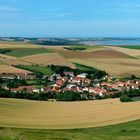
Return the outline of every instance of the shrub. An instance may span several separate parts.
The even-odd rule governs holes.
[[[57,100],[60,101],[76,101],[80,100],[80,94],[76,92],[71,91],[67,91],[63,93],[59,93],[57,96]]]
[[[120,101],[123,102],[131,102],[132,101],[130,97],[127,96],[129,95],[123,95],[120,97]]]

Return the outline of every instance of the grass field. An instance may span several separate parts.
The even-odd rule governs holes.
[[[29,129],[18,129],[4,128],[0,128],[0,139],[3,140],[139,140],[140,138],[140,120],[136,120],[138,121],[134,121],[126,123],[109,126],[93,128],[80,129],[76,129],[58,130],[47,130]]]
[[[42,66],[38,66],[24,65],[20,65],[16,67],[23,69],[24,69],[29,71],[42,73],[48,75],[52,75],[53,71],[52,73],[51,68],[47,67],[48,66],[44,67],[46,66],[42,67],[44,66],[40,67]],[[93,70],[94,68],[84,65],[76,63],[73,64],[75,65],[77,69],[87,71]],[[32,82],[32,80],[28,82],[30,83],[28,84],[35,83],[37,82],[33,80]]]
[[[25,49],[16,49],[9,51],[11,52],[6,53],[6,55],[8,55],[16,57],[23,57],[31,55],[39,54],[46,53],[50,53],[51,51],[47,49],[41,48],[28,48],[30,49],[27,48]]]
[[[118,46],[124,48],[133,49],[140,50],[140,46],[138,45],[121,45],[123,46]]]
[[[0,60],[0,65],[4,65],[5,63],[4,62]]]
[[[88,66],[77,63],[74,63],[74,65],[75,65],[77,69],[87,71],[93,70],[95,68]]]
[[[60,129],[67,128],[65,129],[74,128],[82,128],[93,127],[109,125],[135,120],[140,118],[140,112],[139,108],[140,102],[125,103],[121,103],[118,99],[113,99],[97,101],[77,102],[54,102],[34,101],[26,100],[10,99],[6,99],[0,98],[0,126],[10,127],[27,128],[48,129]]]
[[[26,80],[27,84],[32,85],[36,85],[37,84],[37,80]]]
[[[51,69],[48,67],[35,66],[31,66],[21,65],[17,67],[19,67],[19,68],[27,70],[34,72],[39,72],[44,74],[51,75],[52,73]]]
[[[106,58],[102,59],[104,58],[84,58],[78,59],[74,58],[76,59],[69,59],[71,62],[78,63],[89,66],[93,66],[91,67],[99,69],[101,70],[105,70],[107,73],[117,76],[129,76],[134,74],[138,76],[140,76],[140,60],[134,59],[117,58],[109,58],[111,59]]]

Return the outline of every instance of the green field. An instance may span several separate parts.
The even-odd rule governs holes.
[[[77,69],[85,71],[90,71],[95,70],[93,69],[95,68],[91,67],[77,63],[74,63]]]
[[[139,57],[135,57],[138,59],[140,59],[140,55]]]
[[[46,53],[51,53],[51,51],[47,49],[41,48],[28,48],[30,49],[27,48],[25,49],[12,49],[14,50],[10,49],[9,48],[9,52],[7,51],[8,52],[4,52],[4,54],[16,57],[23,57],[31,55],[39,54]],[[2,53],[2,50],[1,51]]]
[[[29,80],[26,80],[27,84],[30,85],[37,85],[37,80],[31,80],[33,79]]]
[[[123,46],[118,46],[124,48],[133,49],[140,50],[140,46],[138,45],[129,45],[125,46],[127,45],[121,45]]]
[[[0,65],[6,64],[4,62],[0,61]]]
[[[30,79],[32,80],[26,80],[27,84],[30,85],[38,85],[38,87],[42,85],[41,84],[37,82],[40,81],[35,79],[35,80]],[[42,83],[44,83],[44,80],[41,80]]]
[[[1,126],[0,131],[0,140],[139,140],[140,138],[140,120],[135,121],[126,123],[109,126],[103,127],[94,128],[80,129],[76,129],[58,130],[46,130],[32,129],[28,129],[2,128]]]
[[[20,66],[16,66],[16,67],[30,71],[35,72],[43,73],[44,74],[51,75],[53,72],[50,70],[52,69],[46,66],[46,67],[37,66],[33,66],[19,65]],[[92,67],[91,67],[77,63],[73,63],[76,67],[78,69],[84,71],[91,71],[96,70]],[[33,83],[37,83],[34,81],[29,81],[30,84],[30,82]]]
[[[46,66],[47,67],[35,66],[31,66],[19,65],[21,66],[16,66],[16,67],[27,70],[29,71],[42,73],[46,75],[51,75],[52,73],[51,68],[50,68]]]

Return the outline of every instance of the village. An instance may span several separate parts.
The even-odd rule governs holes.
[[[124,91],[135,90],[139,90],[140,88],[140,80],[136,78],[133,80],[127,80],[123,81],[113,76],[108,75],[108,74],[99,79],[92,79],[88,78],[88,73],[80,73],[76,75],[73,71],[64,71],[60,73],[54,73],[50,76],[44,75],[40,78],[41,81],[45,80],[47,81],[45,85],[31,85],[21,84],[15,87],[9,87],[5,85],[1,85],[2,90],[3,89],[8,90],[12,93],[18,93],[27,92],[32,94],[35,93],[53,93],[57,94],[62,93],[69,91],[79,93],[81,99],[86,100],[93,100],[95,99],[109,96],[110,97],[117,97],[118,94],[124,92]],[[25,80],[37,80],[38,78],[34,73],[30,74],[24,73],[20,74],[10,74],[2,73],[4,74],[0,74],[0,78],[3,80],[13,80],[15,79],[27,81]]]

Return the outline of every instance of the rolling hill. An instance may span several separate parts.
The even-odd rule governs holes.
[[[80,128],[95,127],[99,126],[103,126],[121,123],[139,119],[140,117],[140,112],[139,108],[140,102],[125,103],[121,103],[118,99],[111,99],[98,101],[76,102],[52,102],[23,100],[13,99],[4,99],[0,98],[0,126],[8,127],[25,128],[49,129],[59,129]]]

